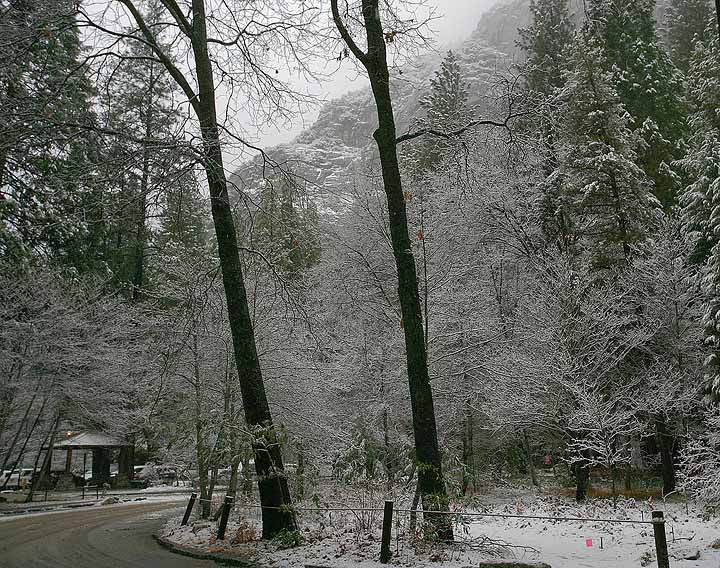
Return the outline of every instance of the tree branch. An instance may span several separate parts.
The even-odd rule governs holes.
[[[177,22],[181,30],[187,37],[191,37],[192,33],[192,26],[185,16],[177,3],[173,0],[161,0],[162,3]]]
[[[368,58],[367,54],[363,52],[353,39],[350,34],[341,18],[338,7],[338,0],[331,0],[331,9],[334,22],[343,40],[349,49],[366,68],[368,64]]]
[[[159,46],[154,36],[135,5],[132,0],[120,0],[121,3],[127,7],[146,40],[148,44],[156,54],[169,73],[181,88],[188,98],[190,103],[198,116],[200,111],[198,97],[189,82],[181,71],[163,51]],[[177,24],[181,25],[179,20]],[[176,20],[178,19],[173,15]]]
[[[397,144],[417,138],[426,135],[431,135],[447,139],[458,137],[467,131],[477,126],[490,126],[504,128],[509,130],[509,122],[514,119],[529,114],[527,113],[509,114],[502,122],[486,119],[472,121],[463,127],[457,130],[449,132],[444,132],[429,128],[422,129],[414,132],[404,134],[396,139]]]

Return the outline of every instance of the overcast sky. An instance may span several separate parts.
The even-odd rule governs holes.
[[[474,30],[481,15],[488,7],[494,4],[496,0],[427,0],[428,4],[436,8],[438,18],[432,22],[431,27],[437,34],[438,48],[461,42]],[[366,77],[357,77],[356,73],[349,68],[339,72],[328,82],[322,86],[317,94],[326,99],[333,99],[351,90],[359,89],[365,86],[367,82]],[[280,143],[289,141],[314,120],[318,111],[307,114],[302,118],[285,128],[275,129],[257,133],[257,140],[264,148]]]

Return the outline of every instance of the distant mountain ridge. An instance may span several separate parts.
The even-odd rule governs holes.
[[[319,207],[321,213],[327,215],[342,214],[349,202],[352,180],[361,167],[374,155],[375,147],[372,134],[376,126],[376,111],[369,86],[329,102],[323,106],[316,121],[290,142],[267,149],[268,156],[276,162],[284,165],[301,179],[307,180],[307,190]],[[482,16],[475,31],[455,50],[472,98],[479,99],[499,72],[506,70],[518,53],[516,45],[518,27],[526,26],[529,20],[528,0],[514,0],[497,4]],[[445,53],[430,53],[392,76],[392,89],[399,134],[406,131],[420,112],[420,99],[429,91],[430,81],[441,62]],[[256,193],[264,185],[262,159],[258,157],[242,166],[233,174],[231,181],[244,192]]]

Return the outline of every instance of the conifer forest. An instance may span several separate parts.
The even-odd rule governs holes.
[[[720,0],[0,0],[0,567],[185,567],[228,563],[260,568],[378,568],[382,565],[456,568],[539,568],[720,567]]]

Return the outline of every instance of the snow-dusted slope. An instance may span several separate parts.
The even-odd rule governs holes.
[[[347,205],[353,181],[375,150],[372,135],[377,122],[370,88],[366,87],[325,104],[315,122],[291,142],[268,149],[269,156],[306,181],[308,190],[325,214],[341,213]],[[456,50],[472,96],[478,103],[496,76],[508,68],[516,54],[517,27],[527,23],[527,0],[514,0],[508,3],[500,3],[482,17],[474,33]],[[405,131],[420,112],[419,100],[428,90],[430,81],[444,54],[434,52],[393,74],[393,94],[399,133]],[[233,181],[244,191],[255,192],[263,185],[262,161],[258,158],[236,170]]]

